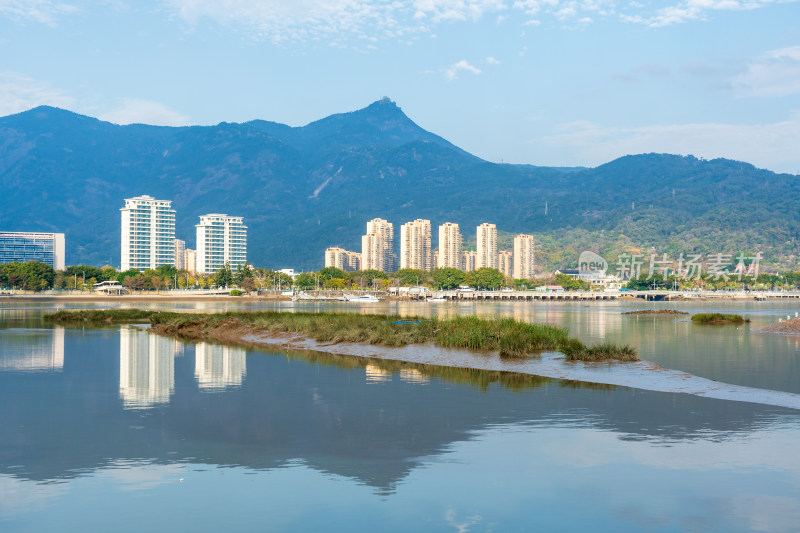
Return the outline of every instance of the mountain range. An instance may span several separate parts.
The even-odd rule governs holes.
[[[490,163],[415,125],[394,102],[385,97],[360,110],[331,116],[298,128],[261,120],[211,126],[165,127],[133,124],[121,126],[45,105],[0,119],[0,230],[65,232],[68,264],[120,265],[120,213],[124,199],[145,194],[172,201],[176,212],[176,236],[193,248],[198,215],[216,213],[243,216],[248,227],[248,258],[253,265],[275,268],[319,269],[325,248],[334,244],[357,251],[368,220],[381,216],[398,225],[417,218],[431,219],[433,227],[447,221],[459,223],[467,243],[474,240],[475,226],[483,222],[496,223],[505,247],[514,233],[534,233],[539,241],[541,261],[549,267],[573,266],[581,249],[592,249],[606,256],[628,249],[660,253],[764,251],[769,262],[787,268],[796,267],[800,232],[800,176],[779,174],[737,161],[662,154],[629,155],[595,168],[560,168]]]

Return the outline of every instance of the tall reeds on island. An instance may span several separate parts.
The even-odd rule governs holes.
[[[501,357],[523,357],[549,350],[563,352],[568,360],[596,361],[610,359],[625,361],[639,360],[631,347],[606,344],[589,347],[569,335],[566,329],[556,326],[520,322],[511,318],[486,319],[473,316],[460,316],[447,319],[354,314],[350,313],[285,313],[276,311],[202,314],[131,310],[109,310],[105,311],[64,311],[48,316],[53,320],[66,323],[75,322],[89,322],[104,323],[149,320],[155,332],[187,338],[200,338],[206,336],[221,336],[222,332],[241,327],[255,331],[295,332],[320,342],[331,343],[350,342],[389,346],[400,346],[430,342],[442,347],[461,348],[478,351],[497,351]]]
[[[709,324],[713,325],[734,324],[742,324],[750,321],[738,314],[706,313],[698,313],[691,316],[691,322],[698,324]]]

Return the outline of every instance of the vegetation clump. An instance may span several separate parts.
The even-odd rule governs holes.
[[[676,310],[668,309],[661,309],[659,310],[642,310],[623,312],[622,315],[685,315],[689,314],[688,312]]]
[[[627,346],[603,345],[588,347],[576,339],[569,336],[565,328],[548,325],[524,323],[510,318],[485,319],[473,316],[462,316],[446,319],[416,317],[399,321],[396,316],[343,313],[286,313],[274,311],[254,312],[234,312],[211,314],[180,313],[138,310],[121,310],[83,311],[62,311],[46,316],[51,320],[64,323],[84,322],[107,323],[149,320],[155,332],[187,338],[203,338],[207,336],[228,337],[230,332],[243,328],[258,332],[263,331],[297,333],[320,342],[332,343],[349,342],[389,346],[429,343],[442,347],[462,348],[479,351],[497,351],[501,357],[523,357],[547,350],[560,351],[570,360],[593,361],[607,359],[629,361],[638,359],[633,349]]]
[[[750,321],[738,314],[706,313],[693,314],[691,318],[692,322],[698,324],[720,325],[729,324],[742,324]]]

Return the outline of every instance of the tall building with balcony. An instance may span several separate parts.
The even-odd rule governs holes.
[[[438,253],[437,268],[460,268],[462,241],[462,237],[458,224],[446,222],[438,227]]]
[[[377,218],[367,222],[367,233],[362,238],[361,269],[366,270],[372,269],[382,271],[388,273],[395,271],[395,260],[393,242],[394,234],[393,229],[393,225],[384,219]]]
[[[154,269],[162,265],[175,265],[175,218],[176,212],[171,207],[171,201],[165,200],[159,200],[147,195],[125,199],[125,207],[120,209],[121,213],[121,271],[133,269],[143,271],[147,269]]]
[[[325,252],[325,267],[334,267],[348,272],[361,270],[361,253],[351,251],[338,247],[328,247]]]
[[[196,269],[197,273],[214,274],[227,263],[234,270],[242,263],[246,263],[247,249],[247,227],[243,223],[243,217],[231,216],[216,213],[200,216],[200,221],[196,228]]]
[[[65,237],[63,233],[19,232],[0,232],[0,264],[11,263],[17,261],[22,263],[30,261],[36,261],[48,264],[56,270],[63,270],[65,266]]]
[[[401,226],[399,257],[400,255],[400,268],[418,269],[428,271],[432,270],[431,239],[431,224],[429,220],[418,219]]]
[[[513,271],[515,279],[531,279],[534,275],[535,256],[534,239],[533,235],[520,234],[514,238],[514,264]]]
[[[483,223],[477,227],[477,249],[476,268],[482,268],[486,267],[498,269],[497,236],[497,229],[495,224]]]
[[[504,250],[499,252],[498,253],[498,270],[505,276],[509,277],[513,277],[513,256],[512,251],[508,250]]]

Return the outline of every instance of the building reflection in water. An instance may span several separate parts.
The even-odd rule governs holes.
[[[208,391],[219,391],[227,388],[240,386],[246,375],[246,353],[244,349],[206,343],[200,343],[195,346],[195,377],[201,390]]]
[[[425,385],[430,382],[430,378],[426,376],[416,369],[400,369],[399,374],[400,380],[409,383]]]
[[[120,396],[126,409],[145,409],[169,403],[174,387],[174,360],[176,353],[176,345],[175,340],[153,335],[134,327],[125,327],[120,330]]]
[[[19,372],[63,372],[64,360],[64,341],[65,331],[63,327],[56,327],[51,330],[28,330],[10,331],[2,337],[2,354],[0,358],[0,371]]]
[[[386,371],[375,365],[371,364],[367,364],[365,368],[366,380],[367,383],[381,383],[391,381],[391,372]]]

